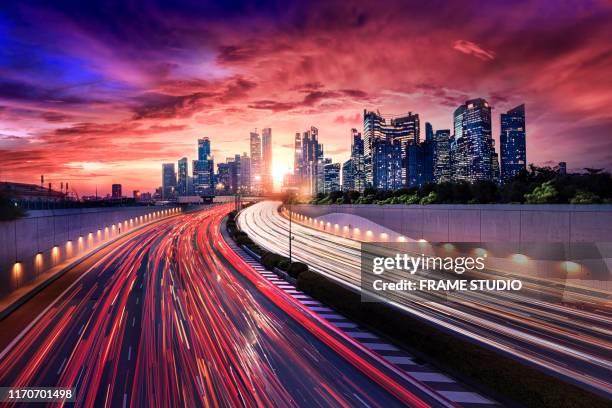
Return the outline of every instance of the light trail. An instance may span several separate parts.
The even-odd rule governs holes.
[[[445,400],[378,361],[375,355],[365,352],[259,276],[228,247],[220,234],[220,223],[230,208],[226,205],[161,221],[112,246],[76,284],[70,288],[4,353],[0,363],[0,385],[13,387],[36,386],[77,387],[77,406],[149,406],[164,407],[309,406],[368,406],[372,407],[449,405]]]
[[[550,301],[551,295],[555,289],[533,280],[525,284],[528,294],[538,293],[542,299],[536,299],[526,295],[507,292],[459,292],[438,294],[434,293],[388,292],[385,301],[406,312],[470,340],[501,351],[518,359],[538,366],[556,375],[608,397],[612,396],[612,311],[604,304],[599,304],[598,310],[589,312],[575,309]],[[359,242],[335,235],[294,222],[292,229],[293,240],[292,251],[294,258],[309,264],[316,271],[327,276],[356,291],[360,291],[360,279],[361,255]],[[238,224],[257,244],[271,251],[288,255],[288,222],[277,210],[280,202],[262,202],[247,208],[239,215]],[[411,277],[402,275],[405,279],[420,279],[416,275]],[[583,294],[576,294],[582,301],[587,297]]]

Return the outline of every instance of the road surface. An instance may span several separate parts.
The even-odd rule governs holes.
[[[524,295],[513,292],[456,292],[436,298],[434,294],[404,292],[397,296],[389,295],[391,303],[416,317],[424,319],[456,334],[509,354],[518,359],[543,368],[549,372],[607,397],[612,397],[612,311],[603,304],[600,310],[590,312],[547,301],[545,296]],[[316,271],[360,291],[360,243],[299,224],[294,222],[292,228],[293,241],[292,250],[293,257],[308,264]],[[288,255],[288,220],[277,212],[280,203],[267,201],[256,204],[243,210],[238,219],[239,226],[260,246],[276,253]],[[547,290],[546,286],[530,290]]]
[[[115,243],[82,270],[78,279],[1,353],[0,360],[0,387],[58,386],[76,388],[77,406],[141,406],[146,407],[249,406],[354,406],[373,407],[445,405],[445,401],[364,351],[327,325],[311,315],[279,290],[262,279],[231,251],[220,235],[220,224],[229,207],[224,205],[195,213],[185,214],[161,221]]]

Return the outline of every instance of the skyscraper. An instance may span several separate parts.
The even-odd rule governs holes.
[[[163,163],[162,166],[162,199],[167,200],[174,199],[176,196],[176,191],[177,181],[174,163]]]
[[[525,117],[525,105],[523,104],[501,114],[500,152],[501,164],[500,162],[501,177],[502,181],[506,182],[512,179],[522,170],[526,170],[526,140]]]
[[[273,176],[272,172],[273,168],[272,143],[272,132],[271,128],[263,128],[262,131],[262,158],[261,167],[262,185],[264,194],[269,194],[273,192]]]
[[[323,158],[323,147],[318,140],[318,129],[314,126],[302,133],[301,137],[296,134],[295,141],[295,160],[299,160],[297,166],[294,162],[294,170],[300,183],[300,191],[304,194],[308,194],[313,195],[317,193],[317,167],[319,163]]]
[[[245,151],[242,156],[239,156],[239,180],[238,187],[241,194],[251,194],[251,160]]]
[[[250,167],[251,187],[250,189],[252,194],[258,195],[262,194],[262,164],[261,139],[259,133],[256,131],[250,133],[250,150],[251,160]]]
[[[314,190],[313,194],[320,194],[325,193],[325,169],[328,164],[332,164],[331,158],[320,158],[314,167],[314,184],[313,188]]]
[[[408,146],[407,173],[407,187],[419,187],[425,184],[425,152],[424,145],[418,144],[411,144]]]
[[[302,169],[301,167],[303,162],[301,133],[296,131],[294,139],[294,167],[293,171],[294,179],[299,185],[301,181]]]
[[[340,163],[331,163],[331,159],[329,159],[329,162],[324,165],[324,193],[328,193],[336,191],[340,191],[340,170],[341,166]]]
[[[375,163],[376,158],[382,158],[387,156],[375,155],[375,144],[381,140],[385,139],[389,146],[393,145],[393,141],[399,143],[401,153],[400,180],[400,184],[407,185],[408,149],[408,145],[419,143],[420,127],[420,123],[418,114],[409,113],[401,116],[388,116],[384,117],[378,112],[371,112],[364,109],[364,165],[365,171],[366,187],[372,186],[376,187],[387,183],[388,180],[384,182],[378,182],[376,179],[377,174],[381,174],[380,169],[384,167],[389,167],[389,163]]]
[[[210,141],[208,137],[205,137],[201,139],[198,139],[198,160],[207,160],[211,158],[211,152]]]
[[[374,165],[373,172],[374,188],[384,190],[393,190],[401,188],[404,186],[402,174],[403,165],[402,154],[402,145],[400,141],[389,138],[382,138],[384,139],[374,140],[372,146],[373,151],[372,156],[372,162]]]
[[[430,122],[426,122],[425,127],[425,141],[428,141],[433,140],[434,134],[433,127],[431,123]]]
[[[437,130],[434,135],[433,174],[434,180],[436,183],[447,182],[451,181],[450,150],[450,130],[446,129],[442,130]]]
[[[353,159],[349,159],[342,164],[342,179],[341,183],[342,187],[342,191],[351,191],[355,190],[355,183],[354,178],[355,172],[353,166]]]
[[[215,186],[215,190],[223,194],[228,194],[232,193],[232,174],[233,162],[217,163],[217,185]]]
[[[198,160],[194,160],[192,165],[193,177],[193,187],[196,195],[212,195],[214,190],[214,162],[211,153],[211,147],[209,137],[205,137],[198,140]]]
[[[188,167],[188,160],[185,156],[178,161],[178,172],[177,191],[179,196],[185,196],[189,194]]]
[[[364,155],[364,141],[360,132],[353,128],[351,131],[351,168],[352,170],[351,181],[352,179],[351,190],[362,192],[365,190],[366,181]]]
[[[471,182],[482,180],[492,180],[494,176],[494,167],[493,163],[494,151],[494,143],[491,128],[491,108],[485,99],[478,99],[468,100],[465,104],[456,109],[454,114],[455,138],[451,146],[453,161],[453,180],[458,181],[463,180]]]

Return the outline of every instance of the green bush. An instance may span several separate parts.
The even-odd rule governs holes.
[[[575,195],[570,202],[572,204],[598,204],[602,201],[600,197],[590,192],[586,191],[578,190]]]
[[[266,269],[272,271],[282,260],[286,259],[286,258],[274,253],[270,252],[266,252],[262,257],[261,259],[261,263],[263,264]]]
[[[525,194],[525,199],[528,204],[538,204],[555,203],[557,200],[558,192],[553,185],[551,181],[547,181],[533,190],[532,193]]]
[[[287,271],[290,276],[296,279],[298,279],[300,275],[304,273],[309,271],[309,267],[305,264],[300,262],[294,262],[292,263],[291,263],[288,270]]]
[[[290,259],[284,258],[286,259],[283,259],[279,262],[278,263],[277,268],[287,272],[289,269],[291,264],[289,260]]]
[[[437,195],[435,191],[432,191],[426,196],[421,199],[420,202],[421,205],[426,205],[435,203],[437,200]]]

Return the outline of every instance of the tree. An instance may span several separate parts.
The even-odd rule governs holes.
[[[553,185],[552,181],[547,181],[533,190],[533,192],[525,195],[526,202],[529,204],[536,204],[555,203],[559,194]]]
[[[576,194],[570,201],[571,204],[597,204],[601,203],[601,198],[595,194],[591,193],[592,192],[586,191],[578,190]]]

